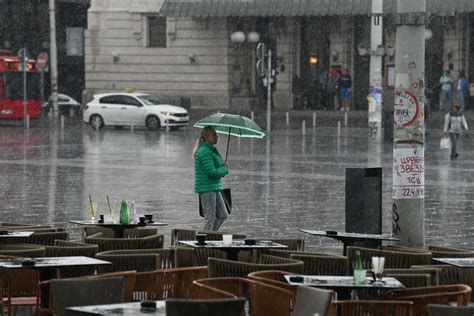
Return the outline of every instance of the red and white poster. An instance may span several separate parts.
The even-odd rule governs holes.
[[[393,165],[393,190],[392,195],[393,199],[424,199],[424,150],[422,146],[415,148],[394,148],[393,157],[394,162]]]
[[[402,127],[407,126],[413,123],[417,119],[419,112],[419,104],[417,98],[411,93],[407,91],[397,91],[395,95],[394,112],[394,122],[397,127]]]

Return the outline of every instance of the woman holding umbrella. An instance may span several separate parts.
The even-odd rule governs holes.
[[[218,151],[214,146],[217,142],[218,138],[217,134],[214,128],[210,126],[206,126],[201,130],[201,135],[197,141],[193,153],[194,157],[195,177],[195,192],[199,194],[203,211],[205,218],[204,230],[212,230],[217,231],[228,216],[227,210],[221,192],[222,188],[221,183],[221,178],[228,174],[229,168],[226,161],[223,161]]]

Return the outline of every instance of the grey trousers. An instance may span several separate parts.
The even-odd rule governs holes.
[[[451,155],[453,156],[457,154],[457,142],[459,138],[460,133],[449,133],[449,134],[451,141]]]
[[[216,192],[208,192],[200,194],[203,211],[205,218],[204,230],[210,230],[217,231],[221,226],[228,216],[227,210],[220,190]]]

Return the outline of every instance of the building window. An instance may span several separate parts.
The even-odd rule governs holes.
[[[153,16],[148,18],[148,40],[149,38],[148,45],[150,47],[167,47],[167,28],[166,17],[159,17]]]

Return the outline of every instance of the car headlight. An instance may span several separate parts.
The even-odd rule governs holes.
[[[175,114],[171,112],[162,112],[160,113],[166,116],[172,116]]]

